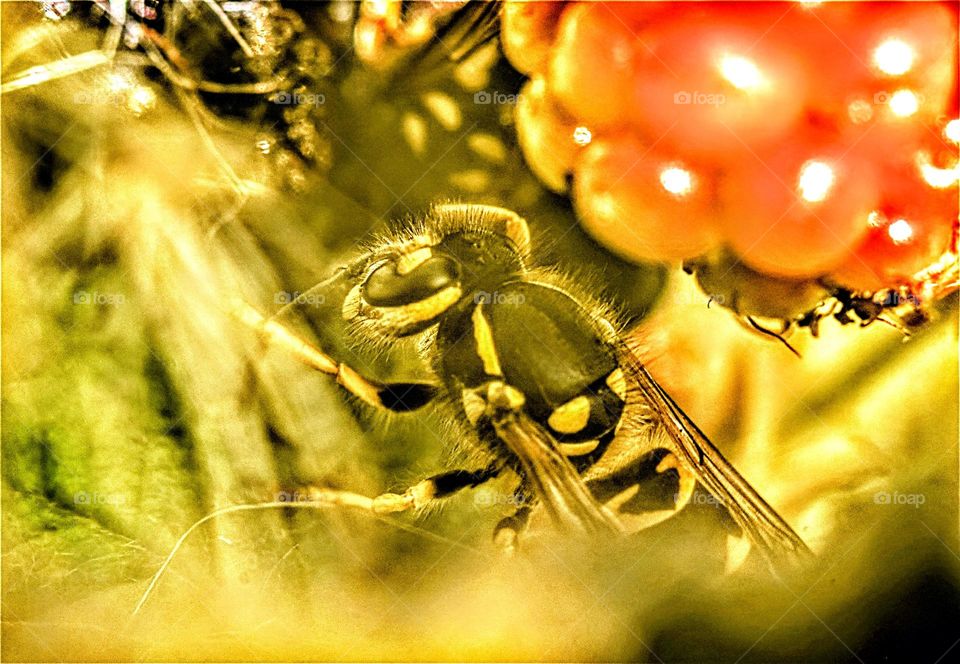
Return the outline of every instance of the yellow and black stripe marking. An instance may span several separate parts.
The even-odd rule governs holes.
[[[591,410],[591,403],[588,395],[581,395],[574,398],[553,410],[548,419],[549,426],[556,432],[566,434],[576,434],[585,429],[590,420]]]
[[[546,423],[562,444],[577,444],[564,454],[573,455],[589,454],[597,447],[596,440],[602,438],[617,427],[626,398],[626,383],[621,368],[616,368],[605,377],[596,381],[582,393],[557,406],[550,412]],[[592,449],[581,451],[588,445],[592,445]]]
[[[502,376],[503,374],[490,326],[482,311],[483,303],[476,306],[471,317],[477,354],[482,361],[484,372],[492,376]]]
[[[487,406],[485,398],[481,394],[483,388],[463,388],[461,394],[461,399],[465,414],[468,420],[472,425],[476,425],[479,420],[483,415]]]
[[[422,322],[434,320],[459,300],[462,295],[462,289],[456,285],[451,285],[421,300],[400,306],[390,307],[371,307],[371,314],[379,319],[388,329],[402,331]]]
[[[597,450],[600,444],[599,438],[577,443],[558,443],[558,449],[564,456],[571,457],[577,457],[590,454]]]
[[[618,367],[607,376],[605,383],[620,400],[625,402],[627,398],[627,385],[624,374],[621,368]]]

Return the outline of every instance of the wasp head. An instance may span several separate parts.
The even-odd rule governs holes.
[[[482,290],[491,291],[507,279],[523,270],[523,256],[528,238],[525,222],[514,214],[507,222],[501,215],[484,219],[476,210],[477,206],[440,206],[423,231],[400,241],[386,241],[372,250],[365,261],[357,283],[344,301],[342,312],[344,319],[372,324],[375,330],[388,336],[404,336],[420,332],[433,325],[458,302]],[[481,208],[486,211],[501,208]]]

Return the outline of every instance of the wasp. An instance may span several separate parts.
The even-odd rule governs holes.
[[[422,380],[394,383],[373,381],[247,304],[239,308],[239,316],[268,342],[282,344],[303,361],[334,378],[348,392],[372,407],[399,414],[430,406],[445,409],[461,424],[477,466],[446,470],[397,493],[386,493],[358,503],[337,498],[331,490],[314,493],[316,499],[362,506],[380,515],[418,509],[508,473],[516,477],[515,511],[495,525],[494,542],[511,552],[534,514],[543,514],[559,528],[589,535],[621,535],[636,532],[672,516],[688,503],[698,483],[724,507],[742,532],[771,563],[796,565],[812,555],[802,539],[738,472],[649,373],[613,307],[585,293],[572,280],[552,268],[536,267],[531,260],[531,236],[525,219],[501,207],[466,204],[440,204],[414,225],[369,243],[355,259],[329,279],[347,283],[339,312],[354,335],[364,339],[393,341],[418,335],[426,369]]]

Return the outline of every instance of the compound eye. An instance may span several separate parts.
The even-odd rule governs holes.
[[[411,269],[403,270],[404,263],[402,258],[385,263],[373,271],[368,277],[363,287],[363,300],[374,307],[391,307],[408,305],[424,301],[449,287],[459,286],[460,278],[460,266],[455,260],[447,256],[433,256],[419,262]]]

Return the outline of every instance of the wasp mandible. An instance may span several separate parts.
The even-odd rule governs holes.
[[[532,265],[527,221],[508,209],[484,205],[440,204],[413,226],[369,243],[358,258],[334,275],[349,284],[339,312],[357,337],[373,339],[396,339],[423,334],[420,348],[430,372],[419,382],[375,383],[245,304],[238,313],[268,341],[282,344],[311,366],[334,377],[341,386],[370,406],[395,412],[412,411],[431,404],[448,409],[463,427],[482,462],[473,468],[448,470],[418,482],[401,493],[384,493],[363,504],[378,514],[416,509],[509,472],[517,478],[515,512],[495,525],[494,541],[512,551],[533,513],[542,510],[558,527],[590,534],[635,532],[676,514],[689,500],[698,482],[724,506],[743,533],[773,565],[795,565],[812,554],[799,536],[737,471],[648,372],[612,306],[590,296],[557,270]],[[336,500],[332,492],[318,491],[317,500]]]

